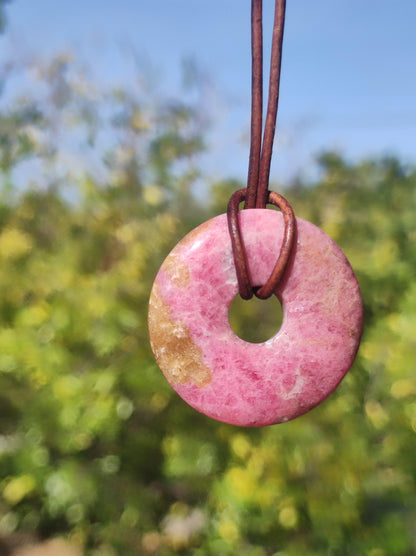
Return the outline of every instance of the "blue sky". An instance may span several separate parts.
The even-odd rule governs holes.
[[[405,161],[415,162],[416,109],[415,34],[416,0],[287,0],[287,11],[277,135],[272,170],[272,179],[286,179],[296,174],[312,175],[314,156],[322,150],[338,149],[351,159],[397,153]],[[128,63],[119,55],[123,48],[132,47],[143,62],[152,67],[160,89],[172,95],[179,94],[182,59],[192,58],[208,77],[213,89],[212,108],[216,124],[210,133],[210,151],[203,161],[213,177],[233,176],[245,179],[247,169],[250,96],[250,0],[91,0],[64,2],[53,0],[13,0],[6,8],[8,23],[5,35],[0,39],[0,56],[7,56],[16,45],[28,51],[50,56],[69,49],[96,66],[101,78],[107,81],[128,79]],[[271,36],[274,0],[264,0],[264,32],[266,41]]]

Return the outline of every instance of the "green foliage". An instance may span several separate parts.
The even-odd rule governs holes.
[[[146,320],[148,295],[156,270],[168,251],[188,229],[224,209],[231,192],[242,185],[232,181],[212,184],[209,210],[191,194],[199,182],[198,157],[204,142],[197,116],[200,105],[166,100],[142,92],[97,91],[65,56],[48,65],[36,66],[42,87],[22,104],[18,100],[1,114],[0,287],[0,532],[4,537],[14,531],[35,531],[45,537],[64,534],[87,554],[104,555],[172,554],[265,556],[332,555],[404,556],[415,553],[416,494],[414,456],[416,445],[416,379],[414,370],[416,321],[415,248],[416,171],[391,158],[351,165],[333,153],[320,157],[322,176],[317,184],[299,184],[286,192],[297,214],[322,227],[343,248],[355,268],[363,290],[366,318],[363,342],[356,363],[336,392],[320,407],[290,423],[262,429],[242,429],[214,422],[187,407],[166,384],[149,351]]]

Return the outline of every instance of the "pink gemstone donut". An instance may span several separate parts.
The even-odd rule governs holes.
[[[362,330],[363,310],[358,282],[349,263],[340,248],[321,230],[307,221],[297,218],[297,236],[285,275],[276,292],[283,308],[283,320],[280,330],[267,342],[255,344],[242,340],[232,331],[229,320],[229,307],[238,290],[226,215],[222,214],[199,226],[178,243],[165,260],[157,275],[152,289],[149,306],[149,328],[151,345],[159,366],[170,384],[185,401],[197,410],[219,421],[241,426],[263,426],[287,421],[305,413],[324,400],[338,385],[352,364],[358,348]],[[279,254],[284,228],[282,215],[278,211],[266,209],[249,209],[240,212],[242,234],[253,285],[260,286],[267,281]]]

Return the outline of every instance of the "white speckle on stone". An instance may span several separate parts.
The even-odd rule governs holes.
[[[199,248],[202,243],[202,240],[196,240],[192,245],[189,250],[190,252],[194,251]]]

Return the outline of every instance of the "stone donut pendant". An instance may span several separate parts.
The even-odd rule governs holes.
[[[341,250],[322,230],[300,218],[296,219],[297,232],[293,249],[284,276],[275,292],[282,305],[283,321],[279,331],[265,343],[254,344],[242,340],[232,331],[229,320],[229,305],[239,292],[226,216],[222,214],[197,227],[178,243],[164,261],[154,281],[149,304],[149,330],[152,349],[159,366],[171,386],[193,408],[219,421],[240,426],[262,426],[285,422],[308,412],[334,391],[351,366],[357,352],[362,331],[363,309],[359,286],[350,264]],[[284,230],[283,218],[280,212],[268,209],[247,209],[240,212],[240,222],[252,284],[259,287],[266,282],[278,257]]]

